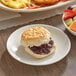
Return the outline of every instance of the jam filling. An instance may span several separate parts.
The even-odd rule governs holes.
[[[39,54],[48,54],[49,53],[51,48],[53,47],[54,41],[52,40],[50,40],[48,44],[43,44],[39,46],[35,46],[31,47],[29,45],[29,47],[34,53]]]

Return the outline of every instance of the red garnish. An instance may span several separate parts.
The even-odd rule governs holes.
[[[64,20],[71,18],[75,16],[76,16],[76,13],[71,10],[67,9],[69,10],[65,10],[64,13]]]
[[[28,7],[28,8],[33,9],[40,8],[41,6],[33,4],[30,4]]]

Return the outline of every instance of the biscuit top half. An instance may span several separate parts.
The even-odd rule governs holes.
[[[35,27],[29,28],[24,31],[21,36],[21,39],[24,40],[29,40],[42,39],[49,37],[50,39],[50,32],[48,30],[41,26],[37,26]]]

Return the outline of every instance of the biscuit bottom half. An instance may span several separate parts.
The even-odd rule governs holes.
[[[35,57],[36,58],[43,58],[49,55],[54,53],[56,48],[54,44],[54,41],[50,39],[49,43],[43,44],[39,46],[35,46],[29,47],[31,46],[25,47],[24,47],[26,52]]]
[[[40,45],[41,46],[36,46],[30,47],[29,45],[29,49],[31,49],[34,53],[39,54],[48,54],[49,53],[51,48],[52,48],[54,43],[53,40],[50,40],[49,43]]]

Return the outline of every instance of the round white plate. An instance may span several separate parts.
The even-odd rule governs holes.
[[[43,24],[34,24],[30,25],[22,27],[11,34],[9,38],[8,39],[7,44],[7,48],[10,55],[17,60],[23,63],[31,65],[46,65],[55,63],[61,60],[62,59],[69,53],[71,45],[70,41],[68,37],[64,32],[59,29],[55,27]],[[35,27],[33,26],[42,26],[49,30],[51,32],[51,36],[54,41],[56,45],[56,49],[54,54],[53,55],[49,55],[48,57],[41,59],[37,59],[33,57],[25,52],[23,47],[20,46],[20,41],[22,32],[26,29],[31,27]]]

